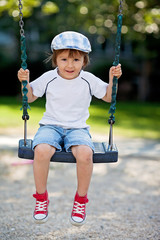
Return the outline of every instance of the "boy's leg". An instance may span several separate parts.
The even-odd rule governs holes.
[[[77,145],[79,146],[74,146],[71,148],[73,154],[76,159],[77,163],[77,191],[79,195],[80,196],[84,196],[87,194],[91,178],[93,169],[93,153],[92,149],[88,146],[82,145]]]
[[[44,125],[39,128],[35,136],[33,141],[34,155],[34,162],[33,166],[34,174],[35,181],[36,191],[40,194],[44,193],[46,190],[47,181],[49,168],[50,162],[51,157],[52,157],[56,150],[56,149],[61,150],[60,141],[61,143],[61,136],[56,127],[52,125]]]
[[[50,161],[51,157],[52,157],[56,150],[55,148],[47,144],[40,144],[36,146],[34,152],[34,160],[33,167],[35,183],[37,193],[41,194],[45,193],[47,187],[47,181],[49,169]]]
[[[50,160],[54,153],[55,153],[56,149],[61,150],[61,146],[59,145],[61,140],[61,137],[59,133],[55,127],[51,125],[47,125],[45,126],[41,126],[35,136],[33,141],[34,155],[34,162],[33,167],[34,175],[36,190],[36,194],[33,194],[33,196],[36,200],[36,204],[34,214],[33,216],[36,223],[43,223],[47,221],[48,217],[48,209],[49,201],[47,189],[47,182],[48,174],[49,170]]]
[[[35,222],[39,224],[44,223],[48,220],[48,209],[49,201],[47,189],[47,181],[49,169],[50,161],[50,159],[55,152],[56,149],[53,147],[47,144],[40,144],[35,147],[35,153],[34,162],[33,166],[35,183],[36,189],[36,194],[33,194],[33,196],[36,200],[36,204],[33,216]]]
[[[84,224],[86,219],[86,204],[88,201],[87,194],[89,187],[92,174],[93,166],[93,156],[94,146],[92,142],[90,134],[87,128],[80,128],[78,129],[71,129],[67,131],[67,135],[64,139],[64,145],[66,149],[66,151],[70,151],[70,148],[73,154],[76,159],[77,165],[77,191],[75,196],[74,201],[72,212],[70,220],[73,225],[80,226]]]
[[[81,145],[77,146],[73,146],[72,148],[72,152],[76,159],[77,163],[77,182],[78,180],[77,187],[77,191],[74,200],[73,207],[70,220],[72,224],[76,226],[80,226],[84,224],[86,220],[86,204],[88,201],[87,194],[92,174],[93,166],[93,152],[91,148],[88,146]]]
[[[87,193],[89,186],[91,178],[93,167],[93,155],[94,147],[88,128],[79,128],[77,129],[71,129],[67,131],[67,135],[64,139],[64,144],[66,151],[72,151],[72,153],[76,159],[77,165],[77,177],[78,183],[77,190],[79,195],[84,197]]]

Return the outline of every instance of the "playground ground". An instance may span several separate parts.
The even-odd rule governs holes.
[[[88,196],[90,201],[87,205],[87,221],[85,225],[79,228],[72,226],[69,221],[74,196],[76,188],[76,171],[75,164],[71,164],[51,163],[48,184],[48,188],[50,200],[49,213],[49,219],[47,223],[42,225],[37,225],[33,222],[32,213],[34,208],[35,200],[32,196],[34,192],[34,181],[32,171],[32,163],[27,161],[28,165],[24,160],[17,158],[17,151],[18,137],[0,136],[0,201],[0,240],[103,240],[160,240],[160,212],[159,208],[160,204],[160,142],[151,140],[137,139],[127,139],[117,138],[116,141],[119,151],[119,159],[118,163],[108,164],[95,164],[90,189]],[[103,136],[95,136],[93,138],[99,141],[103,141]]]

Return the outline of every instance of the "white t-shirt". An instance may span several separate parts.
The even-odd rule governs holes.
[[[42,75],[38,78],[29,84],[33,90],[33,94],[37,97],[41,97],[46,93],[46,110],[40,122],[39,123],[44,125],[49,124],[56,125],[65,128],[83,128],[87,127],[86,121],[89,116],[89,111],[88,109],[93,96],[100,99],[104,97],[106,93],[106,91],[108,84],[103,81],[92,74],[88,72],[82,70],[77,78],[70,80],[63,79],[58,73],[57,68],[47,72]]]

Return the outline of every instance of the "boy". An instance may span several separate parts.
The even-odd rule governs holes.
[[[82,70],[89,62],[89,52],[91,52],[91,48],[89,40],[82,34],[75,32],[68,31],[58,35],[52,40],[51,49],[53,52],[52,59],[52,63],[56,68],[45,73],[34,81],[29,84],[29,70],[20,69],[18,72],[19,81],[28,80],[28,101],[32,102],[46,94],[46,111],[39,123],[40,127],[33,140],[34,156],[34,164],[33,166],[36,192],[33,196],[36,200],[36,205],[33,217],[36,223],[42,223],[47,221],[48,217],[48,208],[49,202],[47,188],[47,182],[50,160],[56,150],[61,151],[61,145],[64,144],[66,151],[72,151],[77,163],[77,190],[75,196],[70,220],[73,225],[80,226],[84,224],[86,219],[86,204],[88,201],[87,194],[92,174],[93,164],[93,154],[94,148],[89,131],[89,126],[85,123],[89,116],[88,110],[93,95],[98,98],[100,98],[107,102],[111,102],[112,86],[113,76],[120,77],[122,73],[120,64],[115,67],[111,67],[109,73],[109,85],[90,73]]]

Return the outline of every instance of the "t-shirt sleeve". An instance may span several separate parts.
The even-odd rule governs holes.
[[[45,73],[36,79],[34,81],[30,82],[30,86],[31,86],[33,91],[33,95],[37,97],[42,97],[45,93],[46,88],[49,78],[50,80],[50,76],[49,72],[47,72]]]
[[[90,81],[91,91],[92,95],[99,99],[102,99],[105,95],[107,91],[108,83],[105,82],[101,80],[101,79],[90,73],[88,75],[89,83]]]

